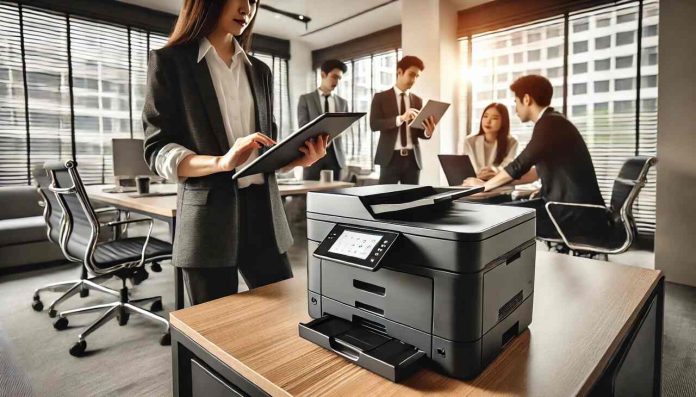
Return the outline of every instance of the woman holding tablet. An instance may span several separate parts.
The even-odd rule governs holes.
[[[478,179],[487,180],[496,175],[498,171],[515,159],[518,143],[516,139],[510,135],[510,120],[507,108],[502,103],[491,103],[484,110],[481,119],[479,133],[466,138],[464,151],[470,158]]]
[[[173,264],[182,268],[191,304],[197,304],[237,292],[239,270],[250,289],[292,277],[292,273],[286,252],[293,243],[274,173],[252,175],[233,181],[231,176],[276,141],[277,129],[273,118],[272,77],[269,68],[256,58],[247,55],[258,4],[256,0],[185,0],[173,31],[165,48],[150,52],[146,97],[143,113],[146,162],[161,176],[179,182]],[[323,136],[306,142],[301,150],[303,155],[285,167],[309,166],[326,154],[327,137]]]

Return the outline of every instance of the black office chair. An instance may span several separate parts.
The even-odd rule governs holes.
[[[57,292],[64,292],[61,296],[54,300],[48,308],[48,316],[53,317],[57,316],[56,306],[78,293],[82,298],[89,295],[90,288],[99,291],[118,297],[120,292],[100,285],[99,283],[111,278],[111,274],[89,277],[86,267],[82,264],[80,279],[54,283],[42,287],[35,290],[33,295],[32,308],[36,311],[43,311],[43,303],[39,295],[44,291]],[[37,185],[37,190],[43,201],[43,216],[46,223],[48,240],[63,248],[61,244],[65,225],[62,209],[54,193],[49,190],[50,178],[42,165],[31,170]],[[114,208],[95,209],[95,213],[108,215],[114,219],[118,219],[118,211]],[[68,256],[63,250],[66,259],[75,262],[81,262],[80,259]]]
[[[170,345],[169,321],[151,312],[162,309],[161,296],[130,300],[126,278],[132,278],[136,272],[141,271],[146,263],[171,259],[172,249],[171,244],[151,237],[153,219],[137,219],[109,222],[106,226],[111,226],[144,222],[149,224],[149,229],[146,237],[130,237],[107,242],[99,243],[100,224],[88,198],[74,161],[62,162],[48,162],[45,166],[51,176],[52,182],[50,190],[55,193],[66,217],[66,223],[63,241],[66,254],[81,259],[90,272],[98,275],[111,274],[120,278],[122,282],[119,301],[105,304],[60,312],[54,326],[58,330],[66,329],[68,325],[68,315],[104,311],[104,313],[78,336],[78,341],[70,350],[70,354],[78,357],[83,355],[86,349],[86,337],[116,316],[121,326],[126,324],[132,312],[164,324],[166,331],[160,340],[161,345]],[[135,305],[153,302],[150,311]]]
[[[562,240],[546,239],[541,239],[551,243],[562,244],[561,251],[566,249],[575,255],[593,257],[601,255],[606,259],[608,254],[619,254],[628,250],[634,241],[637,231],[632,211],[633,205],[641,190],[646,184],[648,171],[657,161],[656,157],[644,156],[635,156],[625,161],[614,183],[611,200],[609,207],[598,205],[574,203],[552,202],[546,203],[546,210]],[[604,225],[594,230],[590,233],[575,233],[573,225],[563,225],[560,214],[565,210],[575,211],[582,211],[584,219],[593,220],[600,220],[596,224]]]

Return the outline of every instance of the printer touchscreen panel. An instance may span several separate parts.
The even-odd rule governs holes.
[[[335,241],[329,250],[330,253],[332,253],[354,257],[366,260],[373,250],[382,239],[382,236],[373,234],[356,232],[348,230],[344,230]]]
[[[398,233],[374,230],[365,231],[357,228],[347,228],[342,225],[336,225],[327,236],[315,251],[314,256],[335,261],[346,264],[375,271],[381,266],[382,260],[386,255],[398,236]]]

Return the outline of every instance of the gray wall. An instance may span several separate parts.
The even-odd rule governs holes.
[[[696,286],[696,0],[660,0],[659,45],[659,107],[658,118],[657,217],[655,267],[664,271],[669,281]]]

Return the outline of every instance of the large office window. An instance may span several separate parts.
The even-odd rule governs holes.
[[[279,129],[279,137],[282,138],[288,135],[292,132],[293,121],[293,113],[290,108],[289,92],[288,87],[288,61],[287,59],[264,53],[254,53],[253,55],[268,65],[273,75],[273,109],[274,117]]]
[[[0,112],[0,154],[4,158],[0,163],[0,185],[31,183],[30,167],[48,160],[76,159],[79,163],[82,177],[86,183],[103,183],[112,175],[111,152],[111,138],[142,136],[141,113],[146,71],[148,42],[163,45],[162,35],[131,29],[127,27],[86,19],[6,2],[0,2]]]
[[[16,6],[0,3],[0,158],[0,184],[25,184],[29,173],[28,156],[28,142],[27,137],[25,103],[22,49],[19,12]]]
[[[106,183],[113,174],[111,139],[116,138],[143,138],[142,113],[146,85],[148,52],[166,45],[167,35],[31,7],[0,1],[0,157],[0,185],[31,183],[31,166],[50,160],[77,159],[84,183]],[[291,117],[288,89],[287,60],[259,54],[260,58],[268,63],[274,74],[274,112],[282,136],[290,131]]]
[[[60,159],[62,155],[71,154],[71,120],[69,87],[67,35],[68,29],[66,18],[56,18],[51,14],[31,9],[25,9],[23,13],[24,55],[26,71],[26,95],[28,108],[29,144],[31,163]]]
[[[361,112],[367,112],[368,114],[349,130],[343,134],[344,149],[346,153],[347,164],[351,166],[358,166],[364,169],[375,169],[374,156],[379,136],[370,130],[369,121],[369,114],[372,99],[375,93],[386,90],[394,85],[396,76],[396,65],[402,54],[401,49],[397,49],[344,61],[348,68],[336,90],[336,94],[347,100],[350,106],[350,111]],[[320,81],[320,71],[317,69],[317,85]]]
[[[511,117],[511,131],[520,141],[520,151],[530,139],[533,125],[520,123],[514,112],[514,97],[508,85],[523,74],[542,74],[550,80],[554,88],[552,106],[565,114],[578,128],[588,145],[605,201],[609,202],[614,181],[625,159],[635,155],[656,155],[657,124],[657,41],[658,3],[646,0],[578,12],[501,31],[462,38],[459,48],[462,54],[471,53],[471,60],[462,55],[464,82],[460,97],[471,101],[471,106],[461,106],[460,136],[478,132],[480,118],[483,107],[494,101],[507,104]],[[655,228],[655,198],[656,174],[653,168],[647,184],[633,209],[640,234],[653,235]],[[643,19],[637,18],[642,7]]]
[[[493,34],[472,37],[471,66],[463,77],[471,81],[472,101],[472,114],[470,118],[470,131],[476,134],[479,130],[480,120],[484,107],[493,102],[500,102],[507,106],[510,114],[511,130],[520,141],[522,148],[531,139],[532,124],[522,124],[514,114],[514,95],[509,89],[509,85],[520,76],[528,74],[540,74],[548,76],[554,88],[552,106],[563,109],[563,76],[561,71],[563,67],[563,18],[557,18],[544,22]],[[462,53],[468,52],[468,41],[462,41]],[[501,59],[510,59],[510,61],[501,62]]]
[[[80,168],[80,172],[85,183],[100,183],[108,176],[113,174],[112,159],[111,138],[131,138],[131,113],[129,97],[129,30],[125,27],[112,25],[70,17],[74,106],[75,156]]]

